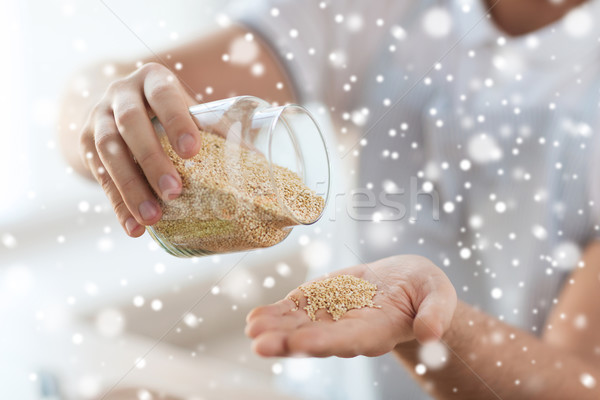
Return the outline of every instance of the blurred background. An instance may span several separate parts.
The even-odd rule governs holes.
[[[336,251],[331,239],[351,232],[334,232],[332,221],[337,209],[330,204],[325,218],[315,225],[298,229],[283,243],[270,249],[247,253],[180,260],[166,254],[146,235],[134,241],[124,235],[100,187],[75,175],[60,156],[56,135],[61,93],[69,77],[85,66],[98,61],[150,56],[145,42],[154,52],[181,43],[227,20],[227,1],[159,1],[8,0],[0,14],[0,48],[4,57],[0,67],[0,141],[0,318],[0,399],[74,399],[115,398],[248,399],[300,399],[300,391],[310,398],[368,398],[368,389],[342,385],[325,371],[333,369],[351,383],[355,375],[364,373],[360,357],[337,366],[335,360],[291,360],[261,359],[251,353],[249,340],[243,334],[245,314],[253,307],[277,300],[308,277],[330,269]],[[325,111],[313,105],[325,132],[331,131]],[[340,167],[334,163],[333,182],[342,186],[343,180],[335,175]],[[335,257],[337,267],[357,262]]]

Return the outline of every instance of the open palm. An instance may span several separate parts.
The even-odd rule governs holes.
[[[422,342],[440,337],[449,326],[456,306],[456,292],[444,273],[426,258],[410,255],[403,255],[384,259],[368,264],[363,264],[340,270],[320,279],[342,274],[352,275],[376,284],[379,289],[373,299],[374,303],[382,308],[364,308],[350,310],[336,322],[323,308],[316,313],[317,321],[312,321],[304,309],[307,300],[299,289],[295,289],[284,299],[270,305],[254,309],[247,317],[246,334],[253,339],[254,351],[263,356],[288,356],[292,355],[353,357],[358,355],[377,356],[391,351],[396,345],[416,338]],[[292,298],[299,302],[298,308]]]

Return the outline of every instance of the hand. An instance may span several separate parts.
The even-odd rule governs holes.
[[[144,232],[143,225],[151,225],[157,222],[162,214],[158,203],[151,189],[164,200],[174,199],[181,193],[182,185],[180,176],[162,148],[151,123],[151,115],[155,115],[164,127],[170,142],[178,155],[184,158],[192,157],[198,152],[200,145],[199,131],[188,109],[195,102],[186,92],[172,72],[160,64],[150,63],[144,65],[130,75],[112,83],[90,114],[80,136],[80,153],[84,163],[105,191],[122,226],[131,237],[140,237]]]
[[[374,303],[382,308],[364,308],[350,310],[336,322],[324,309],[316,313],[317,321],[312,321],[303,308],[307,301],[299,289],[295,289],[285,299],[271,305],[255,308],[247,317],[246,334],[253,339],[253,350],[261,356],[278,356],[303,355],[321,357],[333,356],[352,357],[359,355],[376,356],[389,352],[398,344],[416,339],[421,342],[440,338],[449,327],[457,304],[456,292],[446,275],[428,259],[412,255],[401,255],[380,260],[373,263],[360,265],[337,271],[329,276],[344,274],[354,275],[377,285],[379,291],[373,298]],[[299,300],[298,310],[295,303],[289,297]]]

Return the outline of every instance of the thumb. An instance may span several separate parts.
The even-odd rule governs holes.
[[[425,291],[424,296],[417,309],[417,313],[413,322],[413,330],[415,337],[421,344],[433,340],[439,340],[449,328],[456,308],[457,300],[455,289],[444,274],[442,282],[429,282],[423,288]]]

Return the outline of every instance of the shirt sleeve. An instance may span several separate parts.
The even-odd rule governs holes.
[[[291,0],[263,0],[234,5],[232,19],[251,30],[270,46],[285,67],[292,80],[301,102],[318,101],[339,111],[356,106],[350,103],[360,100],[355,96],[349,96],[346,87],[367,84],[359,81],[366,76],[367,71],[377,74],[378,68],[383,67],[378,56],[382,49],[386,51],[391,43],[397,41],[394,37],[398,28],[395,24],[416,2],[400,2],[393,0],[384,0],[376,2],[364,1],[342,1],[328,2],[316,0],[295,1]]]
[[[295,90],[301,102],[317,101],[323,99],[323,90],[327,72],[326,49],[331,46],[331,34],[328,20],[329,12],[319,8],[319,3],[315,1],[268,1],[260,1],[246,2],[234,5],[231,12],[233,20],[249,29],[268,45],[288,72]]]

